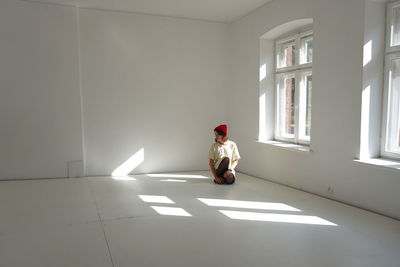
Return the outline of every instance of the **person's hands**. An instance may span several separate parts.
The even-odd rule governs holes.
[[[223,179],[219,177],[215,177],[214,180],[215,183],[218,184],[224,184],[224,180]]]
[[[228,169],[224,174],[224,178],[228,178],[231,173],[232,175],[232,170]]]

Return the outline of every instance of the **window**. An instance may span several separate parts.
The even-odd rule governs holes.
[[[312,71],[313,49],[313,35],[312,31],[309,31],[275,41],[275,74],[276,96],[276,110],[275,139],[283,141],[304,144],[310,144],[311,128],[311,108],[312,86]]]
[[[383,121],[382,155],[388,157],[400,158],[400,79],[400,1],[388,4],[387,17],[387,34],[386,47],[385,70],[385,83]]]

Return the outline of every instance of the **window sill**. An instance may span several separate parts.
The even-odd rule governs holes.
[[[378,158],[370,158],[372,159],[354,160],[354,162],[355,162],[381,168],[397,171],[400,171],[400,161],[392,160],[394,159]]]
[[[258,143],[269,145],[276,147],[282,148],[283,149],[292,151],[305,152],[307,153],[312,152],[312,151],[309,146],[296,144],[279,141],[271,140],[267,140],[269,141],[255,141]]]

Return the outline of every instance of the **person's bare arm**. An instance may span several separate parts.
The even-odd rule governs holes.
[[[214,160],[210,159],[209,160],[209,165],[212,173],[215,179],[217,177],[215,168],[214,164]]]
[[[238,163],[238,159],[234,160],[233,160],[231,164],[231,168],[232,170],[236,168],[234,167],[236,167]]]

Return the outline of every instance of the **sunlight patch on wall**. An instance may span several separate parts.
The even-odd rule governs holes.
[[[267,75],[267,73],[266,64],[264,64],[260,67],[259,76],[259,81],[261,81],[265,79]]]
[[[363,51],[363,67],[365,67],[372,59],[372,40],[371,40],[364,44]]]
[[[114,176],[125,176],[127,175],[140,165],[140,164],[144,162],[144,148],[143,148],[138,151],[132,156],[113,171],[111,175]]]

